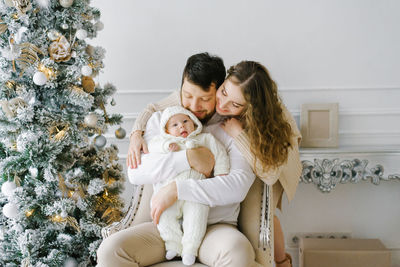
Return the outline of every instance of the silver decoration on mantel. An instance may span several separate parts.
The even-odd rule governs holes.
[[[337,158],[332,160],[326,159],[314,159],[314,162],[306,160],[302,160],[303,170],[300,178],[303,183],[314,183],[322,192],[327,193],[334,189],[338,183],[344,184],[349,182],[353,183],[357,183],[361,181],[371,179],[372,184],[379,185],[380,180],[385,180],[400,179],[400,175],[398,174],[389,175],[388,177],[383,177],[384,169],[382,165],[378,164],[370,168],[368,166],[368,160],[361,160],[357,159],[349,160],[340,160]]]

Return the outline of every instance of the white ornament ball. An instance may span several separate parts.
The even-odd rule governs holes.
[[[100,31],[104,29],[104,24],[100,21],[98,21],[94,24],[94,28],[98,31]]]
[[[33,77],[33,82],[37,85],[41,86],[45,84],[46,84],[47,80],[47,79],[46,75],[42,72],[39,71],[35,73]]]
[[[15,204],[11,203],[7,203],[3,208],[3,214],[8,218],[12,219],[17,217],[18,213],[18,208]]]
[[[82,29],[78,29],[80,30],[77,30],[76,34],[76,38],[78,38],[80,40],[84,40],[87,36],[87,31]]]
[[[8,197],[12,195],[13,191],[15,190],[17,186],[16,185],[13,181],[8,181],[4,183],[3,184],[1,188],[1,191],[4,195]]]
[[[57,40],[60,36],[60,33],[57,31],[53,29],[51,30],[47,33],[48,38],[52,41],[53,41]]]
[[[69,28],[69,25],[66,23],[62,23],[61,26],[61,28],[65,30]]]
[[[3,227],[0,227],[0,241],[3,241],[4,239],[4,237],[5,231]]]
[[[78,263],[76,259],[71,257],[67,258],[64,262],[64,265],[62,266],[67,267],[77,267],[78,265]]]
[[[84,121],[87,126],[91,127],[95,127],[97,125],[98,119],[97,115],[95,113],[91,113],[86,116],[85,115]]]
[[[71,54],[72,59],[73,58],[76,58],[77,54],[76,51],[73,51]]]
[[[30,167],[32,168],[29,168],[29,171],[32,177],[35,178],[38,176],[38,169],[34,167]]]
[[[92,73],[92,68],[90,66],[86,65],[82,67],[81,70],[82,75],[86,76],[90,76]]]
[[[73,0],[59,0],[60,5],[65,8],[67,8],[71,6],[72,6],[73,2]]]

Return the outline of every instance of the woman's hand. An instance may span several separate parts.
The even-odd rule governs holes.
[[[142,136],[142,131],[136,131],[131,135],[130,140],[130,142],[128,152],[126,163],[128,167],[133,168],[137,168],[141,163],[141,151],[145,152],[143,153],[148,153],[148,148],[146,143],[143,137]]]
[[[151,202],[151,217],[153,221],[156,225],[159,223],[159,219],[161,215],[164,211],[175,203],[177,199],[177,189],[176,182],[174,181],[163,187],[154,195],[153,196]]]
[[[233,138],[235,138],[243,131],[243,127],[241,122],[238,119],[234,118],[230,118],[228,119],[227,119],[223,122],[221,124],[222,129],[230,136]]]

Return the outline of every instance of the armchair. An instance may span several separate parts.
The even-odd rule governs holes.
[[[245,199],[241,204],[241,208],[238,220],[238,228],[249,240],[254,248],[257,262],[264,266],[271,267],[273,260],[273,218],[272,195],[272,186],[265,185],[260,179],[256,179],[249,191]],[[126,214],[122,220],[114,223],[102,229],[102,235],[104,239],[116,232],[141,223],[151,221],[150,214],[150,201],[153,191],[151,184],[142,186],[136,186],[131,202]],[[168,261],[153,265],[151,267],[176,267],[185,266],[179,261]],[[193,267],[208,267],[204,264],[196,263]]]

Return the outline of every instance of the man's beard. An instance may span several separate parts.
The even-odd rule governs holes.
[[[206,115],[203,119],[199,119],[200,121],[203,125],[207,123],[213,116],[215,113],[215,111],[212,112],[207,114]]]

